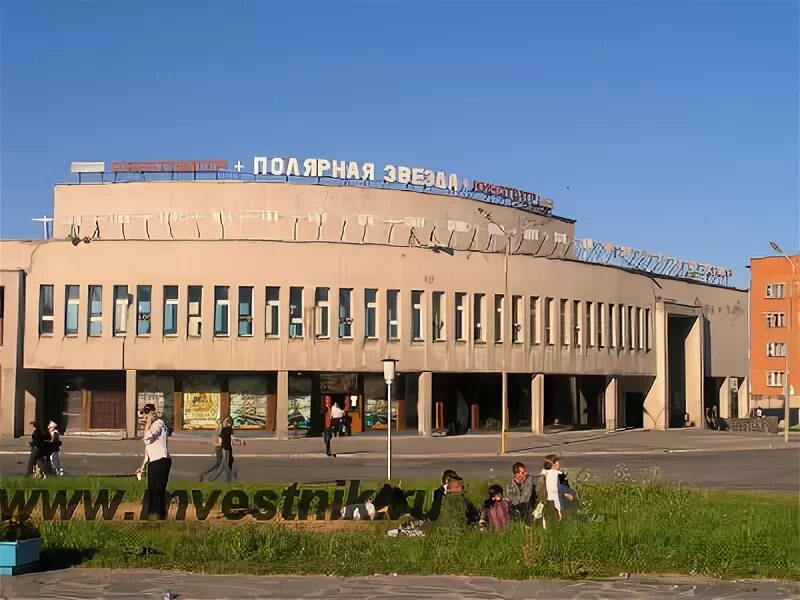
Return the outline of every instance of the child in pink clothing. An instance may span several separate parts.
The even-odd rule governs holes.
[[[489,529],[493,531],[500,531],[506,528],[510,518],[508,502],[503,499],[503,490],[501,486],[495,484],[489,487],[489,497],[485,503],[482,511],[481,520],[487,524]]]

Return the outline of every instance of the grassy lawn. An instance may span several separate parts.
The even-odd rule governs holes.
[[[286,521],[211,522],[190,521],[161,523],[82,521],[41,523],[45,565],[79,564],[107,567],[152,567],[214,573],[372,575],[376,573],[481,575],[512,579],[537,577],[570,578],[617,576],[620,572],[699,574],[726,578],[754,577],[800,580],[800,508],[796,497],[704,491],[647,483],[619,482],[603,484],[576,483],[584,507],[577,520],[544,530],[516,525],[501,533],[429,531],[424,538],[389,538],[385,532],[397,523],[338,523],[336,528],[296,526]],[[14,479],[1,482],[7,492],[24,488],[96,489],[109,488],[125,490],[126,500],[139,501],[145,484],[129,478],[68,478],[36,482]],[[254,484],[215,485],[185,482],[187,489],[238,489],[252,493],[264,489],[283,490],[284,485]],[[482,500],[486,482],[474,482],[467,493],[476,503]],[[403,483],[403,489],[434,489],[436,482],[423,480]],[[362,484],[361,490],[379,488],[379,484]],[[182,485],[177,480],[170,485],[171,491]]]

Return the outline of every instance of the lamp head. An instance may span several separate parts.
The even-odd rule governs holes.
[[[779,254],[784,254],[784,253],[781,247],[774,241],[770,241],[770,246],[772,250]]]
[[[396,359],[388,359],[382,361],[383,364],[384,378],[387,384],[389,384],[394,380],[395,376]]]

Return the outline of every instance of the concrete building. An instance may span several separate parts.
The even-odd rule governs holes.
[[[232,413],[238,427],[260,429],[282,438],[319,431],[321,398],[328,394],[349,408],[354,432],[386,428],[386,394],[381,362],[387,356],[397,360],[395,427],[424,436],[457,422],[456,429],[498,429],[503,393],[507,393],[509,428],[537,432],[552,424],[594,427],[682,428],[687,421],[703,427],[705,408],[718,404],[722,416],[747,410],[747,293],[742,290],[580,260],[575,251],[575,221],[517,207],[492,204],[465,196],[305,179],[298,183],[218,179],[72,183],[55,187],[54,231],[50,241],[0,241],[2,317],[0,434],[22,436],[29,420],[57,420],[68,433],[113,432],[136,436],[136,406],[155,401],[175,430],[212,428],[216,418]]]
[[[798,279],[800,275],[800,255],[788,256],[771,256],[751,259],[750,266],[751,283],[750,292],[750,408],[760,407],[783,418],[787,370],[790,375],[790,403],[793,413],[791,420],[793,424],[797,422],[796,409],[800,409],[800,320],[800,296],[798,292]]]

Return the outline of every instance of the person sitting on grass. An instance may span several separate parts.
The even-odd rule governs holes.
[[[534,487],[534,478],[528,473],[524,464],[520,462],[516,462],[512,467],[513,477],[512,481],[508,487],[507,499],[510,509],[511,515],[516,519],[527,521],[530,519],[532,508],[536,503],[536,495]]]
[[[440,514],[443,497],[447,492],[447,484],[450,477],[457,477],[457,472],[451,469],[447,469],[442,474],[441,480],[442,485],[433,492],[433,497],[431,506],[427,514],[427,519],[430,521],[436,521]]]
[[[443,497],[441,505],[441,511],[435,523],[436,529],[464,530],[469,526],[479,522],[480,515],[473,505],[468,501],[464,494],[463,479],[456,475],[448,477],[446,492]]]
[[[540,504],[542,511],[537,507],[537,517],[542,516],[545,529],[548,522],[561,522],[567,509],[571,509],[570,504],[575,501],[575,492],[570,487],[565,473],[561,469],[560,458],[554,454],[550,454],[545,457],[540,479]]]
[[[489,496],[484,505],[481,515],[481,522],[486,524],[491,531],[500,531],[506,528],[510,519],[508,502],[503,499],[503,491],[500,485],[494,484],[489,487]]]

